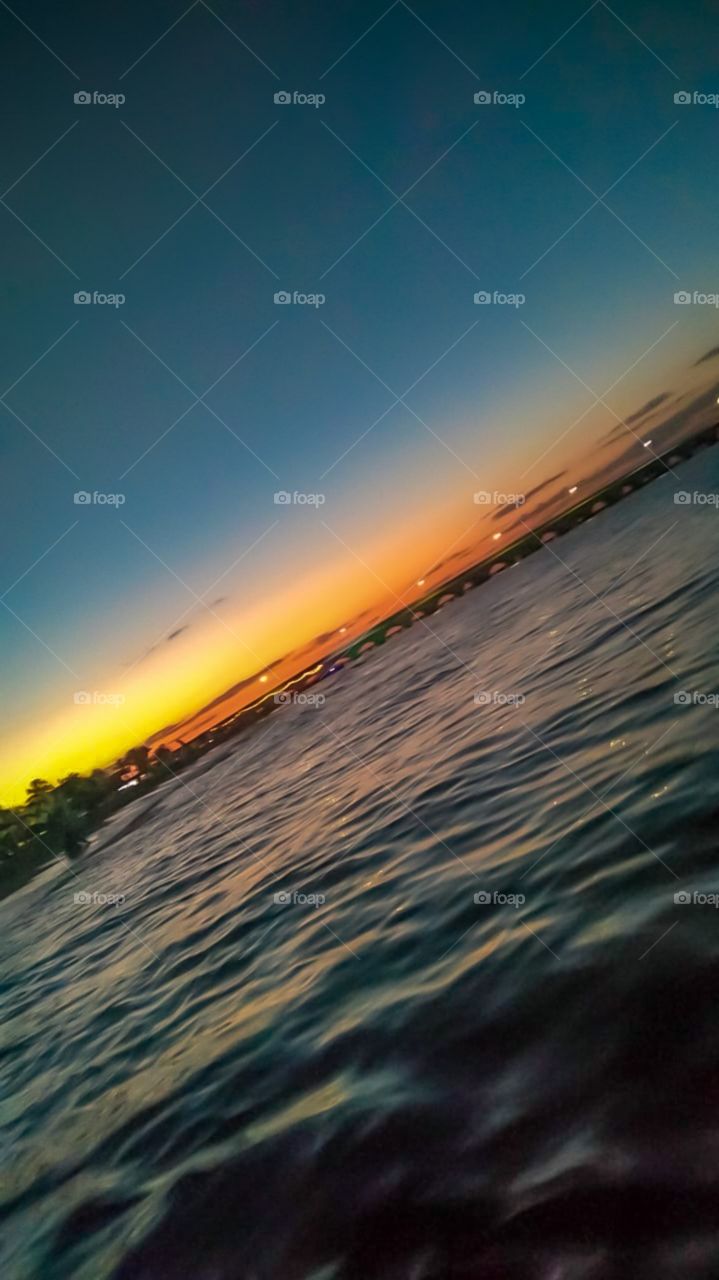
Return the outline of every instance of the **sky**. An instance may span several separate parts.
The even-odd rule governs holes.
[[[0,802],[18,803],[29,780],[98,766],[258,672],[281,673],[285,657],[408,598],[418,579],[456,552],[476,557],[490,545],[493,511],[476,506],[474,493],[524,493],[550,480],[556,488],[639,464],[649,429],[657,441],[710,419],[719,372],[717,347],[717,307],[693,299],[719,291],[716,257],[716,77],[710,3],[575,4],[361,3],[158,2],[115,6],[18,0],[0,8],[1,96],[6,129],[0,168],[3,265],[0,370],[1,669]]]

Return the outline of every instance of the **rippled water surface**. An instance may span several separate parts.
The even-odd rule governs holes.
[[[154,795],[144,822],[69,869],[55,868],[0,905],[4,1029],[1,1055],[4,1277],[13,1280],[498,1280],[715,1279],[719,1273],[719,912],[707,902],[675,903],[675,892],[718,892],[717,844],[719,709],[709,702],[675,703],[674,695],[719,693],[717,649],[719,514],[714,506],[676,505],[670,475],[493,580],[324,684],[324,708],[290,706]],[[680,488],[719,492],[718,448],[679,468]],[[125,895],[121,906],[75,903],[76,892]]]

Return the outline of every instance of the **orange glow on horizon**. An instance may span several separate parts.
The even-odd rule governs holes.
[[[314,565],[298,555],[282,564],[273,580],[250,577],[232,585],[222,615],[198,611],[186,633],[173,638],[171,647],[147,633],[147,617],[124,610],[103,632],[112,639],[120,623],[131,653],[144,654],[125,668],[102,663],[102,644],[97,644],[96,675],[84,684],[92,699],[79,705],[74,699],[77,681],[61,674],[53,685],[53,698],[21,722],[6,722],[6,739],[0,750],[0,804],[22,804],[29,780],[40,776],[53,783],[69,772],[85,772],[108,765],[140,742],[170,742],[191,725],[208,725],[233,712],[223,709],[252,701],[259,682],[275,688],[368,629],[380,617],[412,603],[407,582],[419,588],[455,575],[490,551],[503,533],[488,534],[486,511],[478,513],[469,484],[429,509],[398,513],[394,526],[373,524],[371,536],[348,517],[348,527],[337,521],[337,537],[328,536],[326,556]],[[557,484],[540,500],[566,501],[566,475],[582,465],[577,458],[554,456]],[[510,493],[512,466],[502,474],[482,475],[483,485]],[[95,692],[119,694],[123,700],[112,704],[93,699]],[[102,625],[93,617],[93,637],[102,640]],[[418,576],[419,566],[434,566],[426,576]]]
[[[408,526],[362,547],[356,556],[340,545],[332,546],[332,557],[271,597],[247,606],[242,601],[222,619],[204,613],[188,633],[173,640],[172,647],[156,646],[124,671],[115,669],[87,681],[89,702],[76,702],[76,680],[64,677],[53,706],[40,720],[17,727],[0,747],[0,805],[22,805],[29,780],[40,776],[54,783],[71,771],[83,773],[110,765],[132,747],[146,741],[167,741],[196,719],[228,689],[249,679],[274,686],[296,674],[299,665],[310,665],[327,650],[330,640],[319,646],[313,640],[326,634],[345,637],[360,633],[375,619],[401,605],[400,593],[418,557],[428,558],[457,534],[447,516],[421,537]],[[209,717],[222,718],[218,706],[209,708]],[[253,697],[249,689],[239,695],[245,703]],[[358,620],[338,625],[338,617]],[[108,692],[118,701],[104,702]],[[135,629],[142,636],[142,619]]]

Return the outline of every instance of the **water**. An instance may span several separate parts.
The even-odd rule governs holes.
[[[714,1279],[719,1272],[717,1225],[719,912],[710,904],[674,904],[676,891],[717,892],[718,707],[674,704],[675,691],[719,692],[715,639],[719,517],[716,507],[675,506],[669,476],[506,572],[324,685],[326,706],[284,708],[205,771],[168,785],[140,826],[68,871],[57,867],[0,906],[5,1026],[2,1055],[4,1275],[9,1280],[498,1280]],[[719,492],[719,449],[680,468],[681,488]],[[120,906],[74,903],[75,892],[125,895]],[[277,893],[324,895],[324,903],[272,901]],[[475,893],[525,898],[475,904]]]

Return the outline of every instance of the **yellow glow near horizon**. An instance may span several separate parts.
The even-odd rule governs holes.
[[[88,772],[95,767],[106,767],[132,747],[149,740],[169,740],[181,736],[184,727],[221,719],[224,693],[247,680],[255,685],[224,701],[251,700],[261,683],[273,687],[321,656],[314,638],[326,635],[324,651],[329,651],[331,638],[365,631],[378,616],[407,606],[408,582],[424,588],[427,578],[418,575],[419,566],[433,565],[432,578],[452,560],[454,572],[489,550],[502,533],[491,535],[468,487],[432,510],[432,520],[416,521],[416,513],[400,517],[403,522],[361,538],[359,526],[338,526],[328,556],[313,568],[301,559],[291,572],[285,565],[281,586],[250,579],[231,595],[220,616],[198,610],[186,632],[167,644],[160,639],[144,657],[126,669],[108,669],[89,691],[90,701],[74,703],[75,683],[59,676],[56,697],[43,715],[14,726],[6,721],[7,739],[0,747],[0,804],[21,805],[30,779],[40,776],[53,783],[69,772]],[[128,646],[147,632],[144,617],[123,618]],[[505,475],[487,474],[486,486],[510,493],[510,470]],[[125,701],[107,702],[94,698],[98,690],[123,695]],[[101,652],[101,626],[93,630]],[[563,459],[572,472],[577,460]],[[558,483],[555,496],[568,491]],[[148,641],[138,640],[136,652]],[[114,619],[113,639],[119,626]]]
[[[15,806],[24,802],[28,781],[39,776],[53,783],[69,772],[85,773],[113,762],[130,748],[156,735],[163,727],[188,721],[232,686],[261,671],[256,680],[262,684],[288,678],[293,673],[281,660],[294,653],[295,672],[303,663],[299,654],[318,634],[347,634],[347,624],[338,628],[338,616],[351,619],[368,610],[401,607],[400,594],[418,559],[425,563],[455,535],[444,520],[419,539],[415,529],[401,529],[389,547],[386,541],[362,547],[361,558],[338,547],[333,560],[307,573],[280,594],[243,610],[239,603],[222,618],[202,615],[187,634],[159,647],[127,671],[109,672],[77,702],[74,682],[64,679],[53,708],[40,723],[29,724],[0,749],[0,804]],[[313,661],[309,651],[304,662]]]

